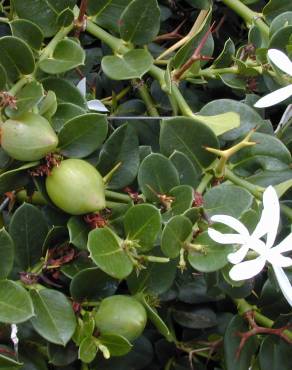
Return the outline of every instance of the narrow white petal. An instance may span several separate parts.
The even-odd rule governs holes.
[[[95,99],[87,102],[88,109],[91,110],[102,112],[108,112],[108,109],[106,107],[100,100]]]
[[[278,282],[280,288],[284,296],[290,305],[291,307],[292,305],[292,287],[289,280],[284,271],[281,267],[278,267],[273,265],[273,269]]]
[[[285,100],[291,96],[292,94],[292,84],[287,86],[279,89],[265,96],[257,101],[254,105],[254,107],[259,108],[263,108],[272,106],[277,104]]]
[[[287,267],[292,266],[292,259],[289,257],[284,256],[272,250],[271,249],[268,255],[268,261],[274,266],[283,267]]]
[[[266,259],[262,256],[260,256],[255,259],[242,262],[232,267],[229,273],[231,279],[235,281],[237,281],[249,279],[255,276],[259,273],[261,272],[265,265]]]
[[[263,209],[261,217],[259,222],[256,228],[252,234],[255,239],[260,238],[266,234],[267,234],[267,238],[266,245],[269,249],[273,244],[275,240],[277,233],[279,223],[280,219],[280,209],[279,202],[277,194],[275,190],[272,186],[266,188],[263,194]]]
[[[275,247],[273,249],[277,251],[277,253],[283,253],[288,251],[292,251],[292,233],[291,233],[284,239]]]
[[[240,234],[224,234],[214,229],[210,228],[209,227],[208,232],[209,237],[218,243],[225,244],[242,244],[246,242]]]
[[[230,227],[236,231],[243,236],[249,237],[249,232],[245,225],[235,218],[231,216],[225,215],[215,215],[211,217],[211,221],[216,222],[222,223]]]
[[[279,50],[275,49],[272,49],[268,50],[268,56],[271,61],[280,69],[287,74],[291,76],[292,76],[292,63],[286,54]]]
[[[82,78],[76,86],[84,97],[86,96],[86,77]]]
[[[241,262],[242,262],[246,255],[249,250],[249,246],[248,244],[244,244],[240,249],[235,252],[228,254],[227,257],[228,261],[233,264],[237,264]]]

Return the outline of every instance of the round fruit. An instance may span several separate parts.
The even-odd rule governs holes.
[[[16,119],[9,119],[1,125],[1,144],[3,149],[13,158],[22,161],[34,161],[43,158],[46,154],[55,150],[58,144],[58,138],[50,124],[45,118],[37,114],[30,112],[24,114]]]
[[[90,164],[84,160],[76,159],[68,159],[61,162],[60,165],[53,168],[51,175],[46,178],[46,186],[47,192],[50,198],[55,205],[66,212],[73,215],[79,215],[98,211],[105,208],[105,200],[104,183],[102,178],[98,171]]]
[[[105,333],[121,335],[130,341],[133,341],[141,335],[145,327],[147,320],[147,315],[145,309],[142,304],[132,297],[124,295],[114,295],[103,300],[95,316],[96,325],[101,334]]]

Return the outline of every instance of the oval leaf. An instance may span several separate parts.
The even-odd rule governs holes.
[[[57,344],[63,345],[65,346],[71,338],[75,331],[76,323],[74,312],[70,303],[64,294],[55,290],[43,289],[39,291],[31,290],[31,296],[36,316],[30,320],[35,330],[44,338],[50,342]]]
[[[9,274],[13,266],[14,258],[14,244],[12,239],[5,229],[3,227],[0,231],[0,279],[6,279]]]

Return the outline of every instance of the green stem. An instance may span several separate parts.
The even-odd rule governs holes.
[[[123,204],[122,202],[118,202],[110,201],[106,200],[106,208],[110,208],[111,209],[117,207],[117,206],[126,205],[123,201]]]
[[[105,196],[113,200],[121,201],[126,203],[130,203],[132,201],[130,197],[126,194],[119,193],[108,190],[105,190]]]
[[[31,77],[29,76],[24,76],[19,80],[16,82],[8,92],[12,95],[14,96],[17,92],[21,90],[23,86],[24,86],[30,81]]]
[[[250,183],[250,182],[247,181],[236,175],[227,167],[225,169],[225,178],[227,179],[236,185],[238,185],[246,189],[258,199],[261,200],[262,198],[262,192],[263,188]]]
[[[144,102],[145,105],[150,116],[155,117],[159,116],[159,113],[155,106],[155,104],[149,92],[147,87],[143,82],[142,86],[139,82],[139,81],[134,80],[134,84],[136,85],[140,96]]]
[[[48,44],[42,51],[39,58],[39,62],[49,57],[51,57],[58,43],[63,39],[71,32],[74,27],[74,25],[73,23],[67,27],[62,27],[51,40]]]
[[[206,173],[203,177],[201,181],[196,189],[196,193],[197,192],[201,194],[203,193],[210,182],[212,180],[213,176],[212,174],[208,173]]]
[[[266,24],[260,17],[259,13],[257,13],[253,11],[239,0],[221,0],[225,5],[231,9],[242,18],[246,22],[248,26],[254,23],[255,24],[257,25],[263,35],[268,37],[269,35],[269,28]]]
[[[7,23],[9,23],[9,19],[4,17],[0,17],[0,22],[5,23],[9,24]]]
[[[189,106],[178,88],[178,86],[174,83],[172,83],[172,95],[176,101],[180,110],[182,114],[183,115],[189,117],[194,117],[194,113],[193,112]]]

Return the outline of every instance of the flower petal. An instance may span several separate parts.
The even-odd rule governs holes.
[[[231,216],[225,215],[215,215],[211,217],[211,221],[216,222],[222,223],[228,226],[236,231],[243,236],[248,237],[249,237],[249,232],[245,225],[235,218]]]
[[[86,96],[86,77],[82,78],[76,86],[84,97]]]
[[[259,273],[261,272],[265,265],[266,259],[262,256],[260,256],[255,259],[242,262],[232,267],[229,273],[231,279],[235,281],[237,281],[249,279],[255,276]]]
[[[285,100],[291,96],[292,94],[292,85],[288,85],[273,92],[265,96],[257,101],[254,105],[254,107],[259,108],[263,108],[272,106],[277,104]]]
[[[249,246],[248,244],[244,244],[240,249],[235,252],[228,254],[227,257],[228,261],[233,264],[237,264],[241,262],[245,257],[247,253],[249,250]]]
[[[280,209],[279,202],[277,194],[275,190],[272,186],[266,188],[263,194],[263,209],[260,220],[256,227],[256,228],[252,234],[252,237],[258,239],[267,234],[266,248],[272,247],[276,237],[279,223],[280,219]]]
[[[268,256],[268,261],[274,266],[283,267],[287,267],[292,266],[292,259],[289,257],[284,256],[272,250],[276,248],[271,249]]]
[[[289,280],[284,271],[281,267],[278,267],[273,265],[273,269],[280,288],[284,296],[290,305],[291,307],[292,305],[292,287]]]
[[[292,63],[286,54],[279,50],[275,49],[272,49],[268,50],[268,56],[271,61],[280,69],[287,74],[291,76],[292,76]]]
[[[245,239],[239,234],[224,234],[214,229],[210,228],[209,227],[208,232],[209,237],[218,243],[225,244],[241,244],[245,243]]]
[[[108,112],[108,109],[106,107],[100,100],[95,99],[87,102],[88,109],[91,110],[102,112]]]
[[[276,246],[272,249],[277,251],[277,253],[283,253],[288,251],[292,251],[292,233],[289,234],[289,235]]]

